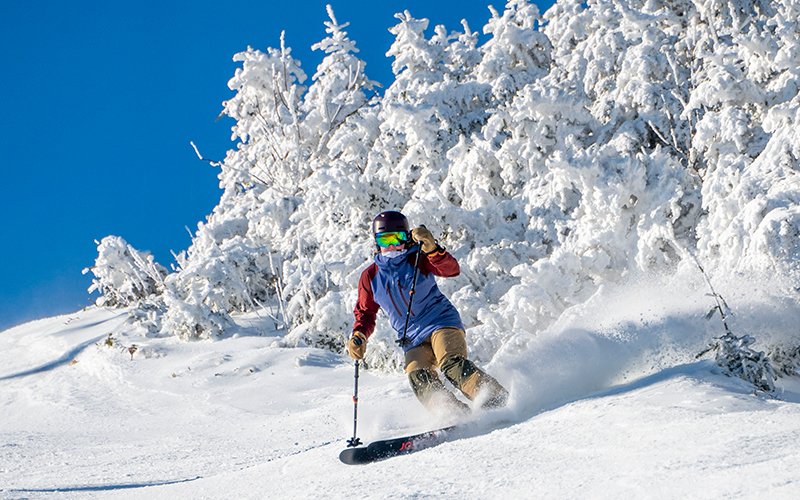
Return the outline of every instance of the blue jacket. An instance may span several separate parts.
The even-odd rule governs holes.
[[[389,258],[382,254],[375,254],[375,263],[371,265],[362,273],[359,285],[359,295],[355,310],[355,320],[354,331],[360,331],[368,337],[373,333],[378,309],[382,307],[388,315],[391,326],[397,331],[397,337],[402,338],[408,307],[408,301],[413,282],[415,257],[418,246],[414,245],[409,251],[400,256]],[[422,252],[414,297],[406,336],[410,341],[410,345],[405,348],[406,351],[419,345],[435,331],[445,327],[463,328],[459,313],[439,289],[434,276],[448,277],[457,276],[461,271],[454,257],[443,249],[435,254],[426,255]]]

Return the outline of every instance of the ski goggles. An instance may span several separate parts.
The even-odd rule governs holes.
[[[408,240],[408,233],[401,231],[394,232],[388,232],[380,233],[375,236],[375,240],[378,246],[385,248],[394,245],[404,245]]]

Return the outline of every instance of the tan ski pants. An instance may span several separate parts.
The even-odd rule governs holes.
[[[420,345],[407,351],[405,356],[406,370],[413,390],[420,401],[434,414],[450,410],[469,411],[469,407],[457,399],[454,394],[447,390],[435,371],[438,367],[448,380],[470,400],[474,400],[479,397],[483,400],[482,407],[489,408],[504,406],[508,393],[495,379],[476,367],[467,357],[467,347],[464,330],[452,327],[438,329]]]

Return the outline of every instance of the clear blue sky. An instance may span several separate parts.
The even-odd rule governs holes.
[[[191,244],[185,226],[193,231],[217,203],[220,195],[215,169],[197,158],[189,143],[193,140],[206,158],[221,159],[234,144],[230,140],[232,121],[227,117],[215,122],[224,102],[234,94],[226,87],[236,68],[231,56],[251,46],[260,50],[280,46],[280,31],[285,30],[287,44],[310,78],[324,55],[309,48],[325,36],[326,4],[331,3],[338,21],[351,23],[347,30],[367,64],[366,75],[388,87],[392,80],[391,59],[384,57],[394,39],[387,29],[398,23],[393,14],[407,9],[414,17],[430,19],[429,37],[435,24],[444,24],[448,31],[461,30],[460,19],[467,19],[472,30],[480,32],[490,16],[487,4],[502,12],[506,0],[376,0],[216,1],[27,1],[0,3],[0,172],[0,211],[3,215],[0,250],[0,330],[34,319],[72,312],[89,305],[91,274],[81,275],[82,269],[92,266],[97,255],[95,241],[111,234],[121,236],[138,249],[151,251],[158,262],[169,267],[174,261],[170,251],[180,252]],[[543,13],[553,0],[536,0]]]

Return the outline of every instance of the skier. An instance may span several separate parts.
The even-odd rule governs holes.
[[[475,400],[484,409],[498,408],[506,404],[508,393],[495,379],[478,368],[468,359],[465,333],[458,311],[438,288],[434,276],[447,277],[457,276],[461,270],[455,258],[438,244],[428,229],[421,225],[410,232],[407,218],[401,212],[385,211],[375,217],[371,226],[376,245],[375,262],[362,272],[359,284],[358,300],[354,311],[355,322],[348,346],[349,355],[356,360],[362,360],[366,351],[367,340],[374,331],[377,312],[382,307],[388,314],[391,326],[398,332],[398,342],[405,351],[405,369],[414,394],[431,413],[438,415],[452,411],[466,414],[471,409],[447,389],[435,371],[437,366],[446,378],[470,400]],[[409,297],[412,291],[417,254],[420,258],[413,300]],[[409,300],[412,307],[408,312]]]

